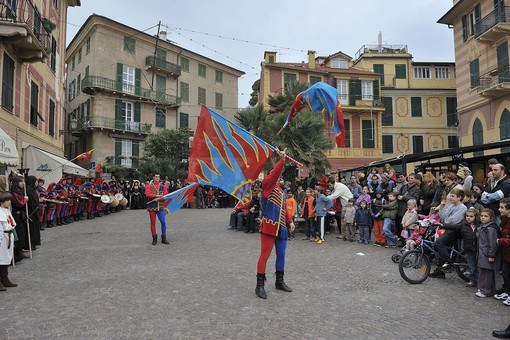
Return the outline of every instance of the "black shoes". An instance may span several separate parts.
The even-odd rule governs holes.
[[[164,244],[168,245],[169,243],[166,238],[166,235],[161,235],[161,243]]]
[[[280,272],[278,271],[274,274],[276,274],[276,278],[275,287],[276,289],[281,290],[287,292],[292,292],[292,289],[285,284],[284,279],[284,272],[282,271]]]
[[[436,278],[445,278],[445,274],[442,270],[438,269],[437,268],[434,272],[430,273],[429,277]]]
[[[261,274],[257,273],[257,284],[255,292],[258,297],[263,299],[267,299],[267,294],[265,290],[264,285],[266,279],[265,274]]]
[[[492,333],[493,336],[497,338],[510,339],[510,326],[509,326],[504,330],[494,330]]]
[[[152,240],[152,245],[156,245],[157,243],[157,235],[153,235]]]

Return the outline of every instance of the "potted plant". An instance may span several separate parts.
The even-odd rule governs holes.
[[[54,22],[47,18],[43,18],[42,21],[42,23],[44,27],[48,32],[52,32],[56,27],[56,24]]]

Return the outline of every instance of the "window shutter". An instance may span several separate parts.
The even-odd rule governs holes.
[[[135,70],[135,94],[140,95],[141,93],[141,69],[137,68]]]
[[[120,165],[121,163],[121,161],[119,157],[121,155],[122,151],[122,143],[120,139],[115,139],[115,159],[114,164],[116,164]]]
[[[116,99],[115,104],[115,128],[120,129],[122,129],[123,125],[122,118],[122,100],[118,99]]]
[[[379,80],[374,80],[373,83],[373,99],[375,100],[379,100],[380,93]]]
[[[122,91],[123,87],[123,64],[119,63],[117,63],[117,82],[116,87],[118,91]]]
[[[384,86],[384,64],[374,64],[373,67],[374,72],[380,74],[381,87],[382,86]]]
[[[462,33],[463,41],[466,41],[468,36],[467,17],[465,14],[462,18]]]
[[[136,122],[140,122],[141,116],[141,103],[139,102],[135,102],[134,105],[134,121]]]
[[[384,106],[385,110],[382,114],[382,126],[393,126],[393,112],[392,101],[392,97],[384,97]]]
[[[139,163],[139,142],[137,141],[133,141],[132,146],[132,168],[137,168]]]
[[[350,93],[349,100],[349,105],[351,106],[355,106],[356,100],[362,99],[361,98],[361,92],[362,94],[361,87],[361,80],[352,79],[350,80],[349,81],[349,95]]]

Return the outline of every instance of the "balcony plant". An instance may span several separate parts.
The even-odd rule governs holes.
[[[54,22],[47,18],[43,18],[42,20],[42,24],[45,29],[49,32],[51,32],[56,29],[56,24]]]

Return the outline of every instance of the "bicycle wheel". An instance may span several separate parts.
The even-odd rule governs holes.
[[[391,258],[394,263],[399,263],[402,255],[399,253],[395,253],[397,254],[393,254]]]
[[[462,279],[467,282],[471,280],[470,279],[469,277],[471,273],[470,267],[468,265],[465,257],[464,257],[460,254],[456,254],[454,265],[457,275]]]
[[[406,281],[411,284],[419,284],[425,281],[429,276],[431,267],[430,262],[427,256],[423,254],[420,250],[412,250],[404,253],[399,263],[399,271],[402,278]]]

